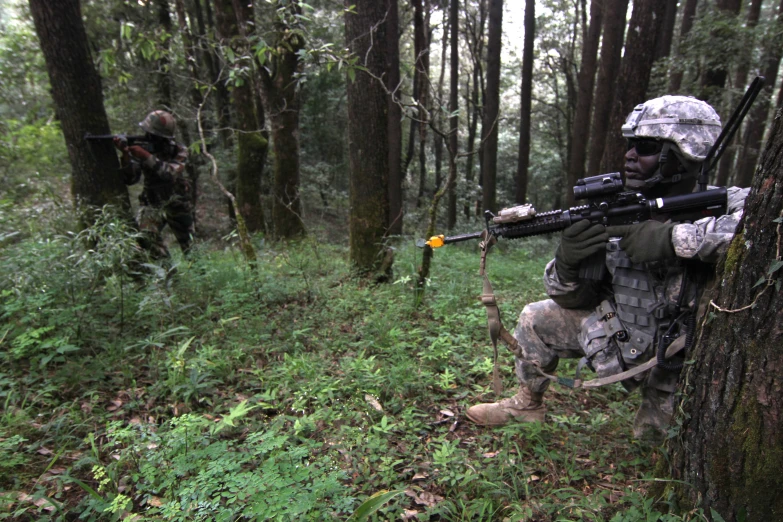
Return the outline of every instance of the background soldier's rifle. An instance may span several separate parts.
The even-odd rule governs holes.
[[[92,135],[88,133],[83,138],[88,141],[112,141],[116,138],[119,138],[121,143],[124,147],[136,146],[140,146],[151,154],[158,154],[167,150],[171,145],[170,140],[165,138],[159,139],[152,139],[147,135],[128,135],[124,134],[110,135]]]

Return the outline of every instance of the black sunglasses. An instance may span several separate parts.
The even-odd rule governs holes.
[[[663,142],[652,139],[645,139],[633,138],[627,140],[627,151],[635,148],[638,156],[651,156],[660,153],[663,147]]]

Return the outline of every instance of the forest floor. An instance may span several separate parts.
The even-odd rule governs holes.
[[[114,247],[85,251],[79,238],[63,234],[45,240],[33,233],[3,250],[0,270],[15,276],[2,285],[0,354],[0,520],[138,519],[143,520],[495,520],[573,521],[692,520],[664,514],[667,502],[644,498],[653,480],[651,472],[666,451],[632,439],[631,424],[639,399],[617,386],[578,392],[554,384],[547,395],[548,415],[546,424],[514,424],[494,429],[474,426],[463,415],[476,402],[497,400],[491,390],[492,349],[486,334],[485,312],[479,300],[478,255],[468,244],[438,250],[422,304],[416,307],[413,288],[420,256],[411,239],[398,243],[393,283],[373,286],[351,273],[341,232],[330,225],[312,229],[309,238],[290,245],[256,241],[260,263],[251,270],[217,225],[210,240],[198,243],[191,259],[178,263],[176,273],[150,267],[144,277],[129,277],[124,250],[134,238],[108,219],[96,233]],[[544,297],[540,274],[555,245],[546,239],[500,244],[489,262],[505,325],[512,326],[525,303]],[[514,393],[513,358],[504,350],[499,361],[507,396]],[[560,375],[573,376],[576,361],[564,361]]]

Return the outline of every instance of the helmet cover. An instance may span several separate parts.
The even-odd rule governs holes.
[[[176,128],[176,122],[174,117],[169,112],[161,110],[157,110],[148,114],[143,121],[138,124],[145,132],[165,138],[173,138]]]
[[[637,105],[627,118],[622,128],[624,138],[650,138],[670,141],[677,145],[684,159],[699,162],[703,161],[721,132],[720,118],[716,111],[707,103],[692,97],[673,95],[666,95]]]

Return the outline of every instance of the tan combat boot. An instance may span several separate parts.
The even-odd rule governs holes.
[[[533,393],[528,388],[523,386],[515,396],[507,398],[495,403],[485,403],[472,406],[466,412],[467,417],[476,424],[488,426],[503,426],[512,420],[519,422],[543,422],[546,412],[546,408],[542,402],[543,393]]]

